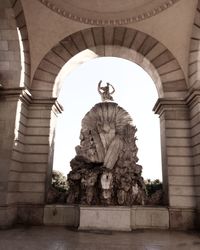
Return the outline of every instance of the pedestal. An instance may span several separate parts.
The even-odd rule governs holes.
[[[81,206],[80,209],[80,221],[79,230],[105,230],[126,231],[131,231],[131,209],[128,207],[121,207],[117,206],[113,207],[94,207]]]

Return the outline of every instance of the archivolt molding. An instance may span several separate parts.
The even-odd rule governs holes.
[[[119,18],[113,19],[99,19],[89,18],[82,16],[76,15],[78,14],[71,12],[68,8],[68,10],[60,8],[49,0],[37,0],[39,1],[47,7],[58,14],[62,16],[70,19],[74,21],[76,21],[87,24],[103,26],[101,25],[123,25],[131,23],[138,22],[156,15],[172,6],[180,0],[167,0],[162,3],[154,8],[151,9],[132,16],[125,17],[118,19]]]
[[[171,52],[162,44],[152,37],[140,31],[135,30],[123,27],[94,27],[94,28],[83,30],[66,37],[53,47],[45,56],[40,63],[35,73],[32,83],[31,88],[33,95],[44,96],[48,96],[50,97],[56,93],[55,86],[55,79],[62,68],[69,60],[80,52],[88,49],[100,56],[113,56],[121,58],[125,58],[129,60],[137,63],[140,65],[146,64],[146,68],[150,68],[152,65],[152,75],[150,74],[154,80],[155,83],[158,90],[159,97],[182,97],[186,95],[187,87],[184,75],[178,62]],[[153,76],[158,75],[157,79]]]

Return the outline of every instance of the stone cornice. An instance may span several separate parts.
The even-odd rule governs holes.
[[[193,89],[195,90],[190,90],[186,98],[186,101],[189,106],[192,107],[192,106],[198,104],[196,103],[200,103],[200,89]]]
[[[53,3],[49,0],[37,0],[39,1],[47,7],[58,14],[62,16],[70,19],[74,21],[76,21],[87,24],[94,25],[101,25],[99,26],[106,25],[123,25],[131,23],[138,22],[156,15],[163,11],[167,9],[180,0],[167,0],[162,4],[145,12],[139,13],[141,14],[130,16],[132,17],[127,17],[112,19],[99,19],[89,18],[82,16],[80,16],[75,13],[70,12],[70,9],[62,9]]]
[[[24,87],[8,88],[1,87],[0,90],[0,98],[7,98],[7,100],[10,99],[17,99],[15,100],[19,99],[28,104],[29,103],[31,102],[31,95],[29,91],[29,90]]]
[[[159,114],[160,115],[165,111],[171,109],[169,110],[178,109],[176,108],[182,109],[186,108],[187,103],[186,103],[185,99],[179,98],[159,98],[156,103],[153,109],[153,112],[154,110],[155,114]]]
[[[16,101],[20,100],[28,105],[36,105],[40,106],[43,105],[51,107],[54,106],[59,113],[62,113],[63,109],[63,107],[58,103],[57,98],[36,98],[33,96],[31,94],[27,88],[23,87],[11,88],[7,88],[1,87],[0,90],[0,100],[6,98],[6,101],[10,100],[14,100]]]

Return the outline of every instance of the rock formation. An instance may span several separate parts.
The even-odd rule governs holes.
[[[102,102],[95,105],[85,116],[82,121],[82,126],[80,136],[80,145],[76,147],[76,157],[70,161],[72,171],[68,174],[69,190],[69,194],[67,199],[67,203],[70,204],[105,205],[123,205],[144,204],[146,194],[145,191],[145,185],[141,175],[142,171],[142,167],[137,164],[138,159],[137,154],[138,149],[136,145],[136,139],[135,135],[136,131],[136,127],[132,125],[132,119],[128,113],[116,103],[112,102]]]

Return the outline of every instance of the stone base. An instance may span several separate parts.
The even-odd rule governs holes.
[[[78,206],[62,205],[56,204],[54,205],[46,205],[44,209],[44,222],[43,220],[44,225],[56,225],[63,226],[78,227],[79,223],[79,208]]]
[[[4,229],[9,228],[13,226],[13,224],[15,224],[17,216],[17,210],[16,206],[0,206],[0,229]]]
[[[107,207],[95,206],[85,206],[73,205],[75,206],[53,204],[51,205],[46,205],[44,209],[44,214],[43,221],[44,225],[60,225],[64,226],[77,227],[79,226],[79,230],[106,230],[125,231],[129,231],[137,229],[170,229],[183,230],[199,228],[200,226],[200,221],[198,218],[200,214],[196,211],[191,209],[179,209],[164,207],[142,206],[134,206],[130,207],[114,206]]]
[[[86,207],[80,206],[80,221],[79,230],[106,230],[127,231],[131,231],[131,209],[126,207],[121,207],[117,206],[113,207]]]

